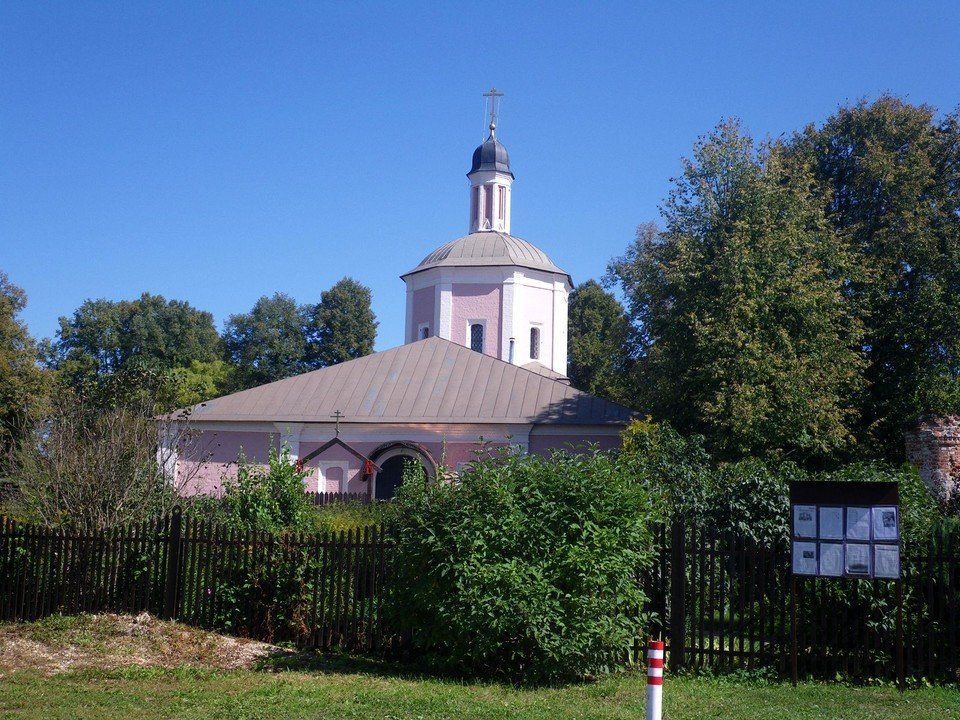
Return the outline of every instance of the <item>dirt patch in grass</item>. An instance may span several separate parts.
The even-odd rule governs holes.
[[[291,651],[266,643],[212,633],[172,622],[162,621],[144,612],[138,616],[106,614],[99,615],[53,616],[34,623],[0,623],[0,678],[21,669],[47,675],[82,669],[111,669],[131,667],[160,668],[197,667],[219,670],[251,669],[295,654]]]

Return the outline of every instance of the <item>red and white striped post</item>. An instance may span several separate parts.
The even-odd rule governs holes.
[[[662,710],[662,693],[664,658],[664,642],[650,639],[648,652],[647,689],[646,716],[647,720],[661,720]]]

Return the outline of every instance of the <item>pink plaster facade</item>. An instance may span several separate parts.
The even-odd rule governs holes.
[[[436,290],[435,286],[413,290],[410,337],[415,340],[420,339],[418,332],[419,327],[423,324],[427,324],[430,328],[431,337],[436,334],[436,328],[433,327],[434,323],[436,299]]]
[[[451,340],[456,343],[469,346],[467,333],[468,325],[475,320],[485,322],[484,354],[501,357],[502,299],[502,286],[498,284],[476,283],[458,283],[452,285]]]
[[[240,431],[194,432],[185,447],[181,448],[177,468],[177,488],[185,495],[201,494],[222,495],[223,483],[236,477],[237,461],[241,451],[250,463],[266,465],[271,445],[278,446],[278,436],[265,433]]]
[[[223,430],[210,430],[196,433],[188,447],[182,449],[177,464],[177,480],[180,491],[188,495],[198,494],[221,495],[226,484],[236,477],[237,457],[241,449],[251,462],[265,466],[270,446],[279,447],[280,439],[278,433]],[[456,471],[477,458],[477,454],[484,446],[491,448],[502,447],[519,441],[521,433],[510,433],[484,425],[466,426],[451,426],[447,429],[456,436],[456,440],[445,439],[443,429],[438,426],[414,426],[392,428],[384,425],[382,435],[372,439],[348,442],[351,447],[368,457],[394,442],[410,442],[423,449],[437,465],[443,464],[449,471]],[[304,464],[308,474],[304,481],[306,492],[343,492],[369,494],[372,490],[371,483],[363,478],[361,461],[342,447],[334,446]],[[605,450],[619,447],[618,435],[590,433],[588,429],[584,434],[566,432],[554,434],[530,433],[527,447],[530,453],[547,455],[556,450],[583,452],[593,445]],[[304,458],[324,444],[326,440],[300,441],[297,455]],[[434,439],[425,439],[425,433],[433,433]]]

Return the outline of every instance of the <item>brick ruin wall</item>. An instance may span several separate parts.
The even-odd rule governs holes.
[[[907,459],[918,468],[920,475],[934,494],[944,502],[955,501],[960,494],[960,416],[923,417],[917,427],[905,434],[905,447]]]

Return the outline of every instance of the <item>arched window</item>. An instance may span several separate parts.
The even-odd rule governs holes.
[[[530,358],[533,360],[538,360],[540,355],[540,330],[537,326],[530,329]]]
[[[482,353],[484,350],[484,325],[480,323],[474,323],[470,325],[470,346],[473,351]]]
[[[493,185],[484,185],[484,216],[485,222],[484,227],[488,229],[493,227]]]
[[[426,339],[430,337],[430,329],[429,324],[421,324],[419,327],[419,331],[418,335],[420,340]]]

